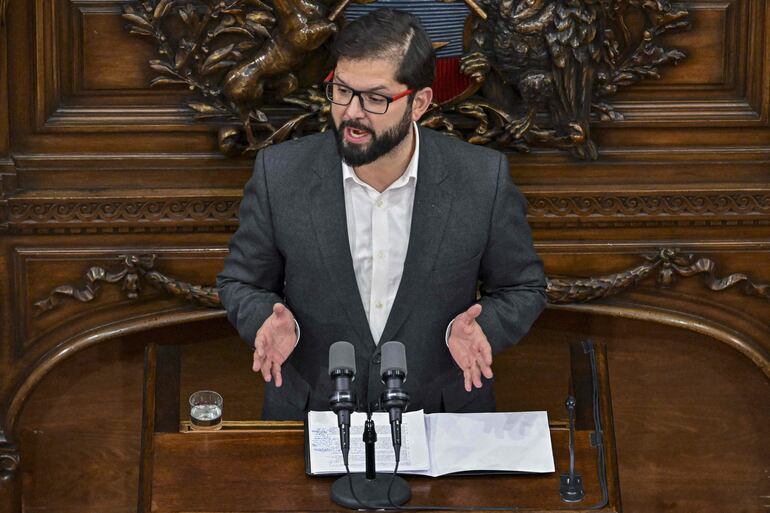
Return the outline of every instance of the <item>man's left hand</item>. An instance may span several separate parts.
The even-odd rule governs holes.
[[[492,349],[480,325],[476,322],[476,318],[480,315],[482,308],[480,304],[474,304],[467,310],[456,317],[452,325],[450,334],[447,341],[447,345],[454,360],[463,371],[466,391],[470,392],[474,385],[477,389],[482,387],[481,375],[488,379],[494,376],[491,368],[492,360]]]

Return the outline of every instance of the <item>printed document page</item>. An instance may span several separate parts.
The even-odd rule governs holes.
[[[336,414],[329,411],[309,411],[308,416],[308,431],[311,474],[345,473],[340,446],[339,428]],[[399,472],[425,471],[429,469],[429,458],[423,410],[402,414],[402,445],[400,457]],[[395,461],[388,413],[376,412],[372,414],[377,434],[375,449],[376,471],[381,472],[393,472]],[[351,415],[349,466],[351,472],[365,472],[365,448],[362,439],[366,414],[357,412]]]
[[[555,471],[547,413],[543,411],[460,414],[441,413],[424,415],[422,411],[403,413],[401,462],[399,468],[399,473],[438,476],[457,472],[512,471],[516,472],[545,473]],[[331,412],[312,412],[308,413],[308,430],[311,474],[344,473],[336,415]],[[377,433],[376,454],[376,468],[378,472],[393,472],[394,460],[388,415],[380,412],[372,414]],[[363,472],[365,468],[365,452],[362,437],[365,413],[353,413],[351,420],[351,446],[349,462],[351,472]]]
[[[429,472],[413,472],[422,475],[437,476],[456,472],[475,471],[510,471],[536,473],[546,473],[555,471],[547,411],[530,412],[508,412],[461,414],[443,413],[425,415],[426,427],[431,463]]]

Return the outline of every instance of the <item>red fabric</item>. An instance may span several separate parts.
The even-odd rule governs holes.
[[[437,59],[436,66],[436,76],[432,88],[434,92],[434,101],[440,103],[450,99],[464,91],[470,84],[470,78],[461,73],[459,66],[460,57],[448,57]]]

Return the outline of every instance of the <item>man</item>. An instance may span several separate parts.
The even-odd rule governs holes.
[[[411,395],[410,409],[433,411],[487,411],[495,409],[491,364],[493,354],[520,340],[545,306],[545,282],[541,262],[533,250],[523,199],[510,180],[506,158],[498,152],[465,143],[415,125],[431,104],[435,61],[432,46],[418,20],[408,13],[384,9],[365,15],[346,27],[335,40],[336,67],[325,85],[335,129],[265,149],[257,155],[254,173],[244,191],[239,228],[231,241],[229,255],[218,278],[220,298],[243,339],[254,344],[254,372],[261,372],[266,382],[264,419],[302,419],[307,409],[326,410],[332,386],[327,367],[329,345],[342,339],[355,345],[357,373],[354,384],[361,408],[377,398],[382,390],[379,373],[380,349],[383,342],[396,339],[406,345],[408,375],[405,387]],[[475,302],[479,281],[481,298]]]

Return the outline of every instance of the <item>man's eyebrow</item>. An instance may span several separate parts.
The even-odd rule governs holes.
[[[373,92],[377,91],[386,90],[388,89],[388,87],[384,85],[380,85],[375,87],[367,89],[361,90],[361,92]],[[340,78],[338,74],[333,77],[342,84],[352,89],[352,87],[347,84],[344,79]]]

